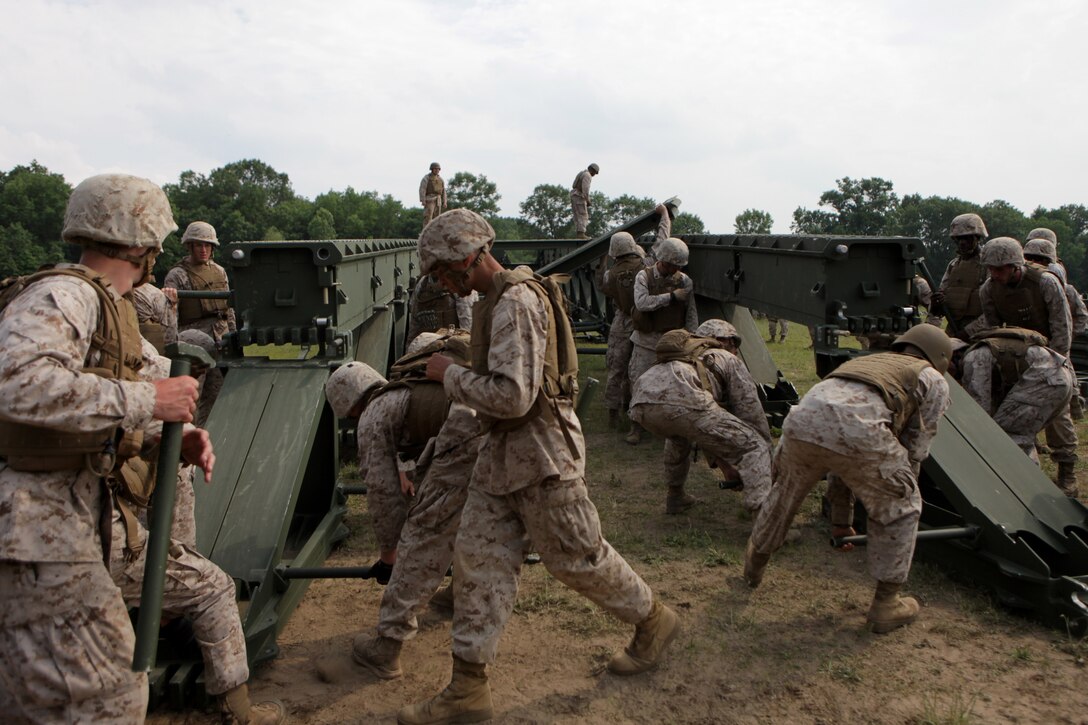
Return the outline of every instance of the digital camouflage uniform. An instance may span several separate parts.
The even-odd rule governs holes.
[[[880,582],[904,583],[908,576],[922,503],[917,484],[917,474],[936,433],[938,421],[949,404],[949,388],[943,376],[927,364],[921,371],[912,397],[918,407],[897,438],[892,432],[893,415],[879,389],[861,381],[830,377],[816,384],[788,414],[774,458],[775,480],[768,498],[757,517],[750,540],[756,551],[768,555],[780,547],[796,514],[812,487],[830,471],[864,503],[868,516],[868,559],[870,574]]]
[[[745,506],[750,510],[759,509],[771,488],[770,431],[753,379],[739,357],[724,350],[712,349],[699,356],[707,370],[710,390],[704,390],[694,365],[681,361],[658,363],[649,368],[635,383],[630,417],[652,432],[666,438],[664,457],[666,480],[671,487],[684,485],[691,463],[691,449],[693,444],[703,450],[709,462],[725,461],[737,469],[744,483]]]
[[[450,293],[428,275],[421,275],[412,293],[409,309],[407,343],[411,343],[421,332],[437,332],[452,327],[469,330],[472,322],[472,307],[478,299],[478,294],[474,291],[462,298]]]
[[[1048,347],[1063,357],[1069,356],[1072,340],[1072,319],[1064,286],[1057,275],[1044,271],[1033,265],[1024,265],[1022,281],[1018,286],[1004,290],[995,289],[998,283],[989,279],[980,290],[984,327],[999,327],[1004,324],[1034,329],[1048,339]],[[1059,415],[1046,426],[1046,441],[1051,450],[1051,458],[1058,463],[1073,463],[1078,460],[1076,430],[1068,404]],[[994,299],[1027,291],[1030,280],[1036,280],[1037,292],[1032,296],[1031,309],[1020,309],[1014,300],[1002,305]]]
[[[776,330],[778,333],[778,338],[780,342],[784,342],[788,332],[789,324],[787,320],[769,316],[767,318],[768,324],[769,342],[775,342]]]
[[[663,284],[672,289],[693,289],[693,282],[684,272],[678,271],[665,281],[655,263],[639,273],[635,280],[635,305],[640,311],[649,312],[663,309],[671,305],[683,306],[683,328],[693,333],[699,324],[694,293],[689,296],[686,302],[671,301],[669,292],[650,294],[650,285]],[[641,375],[656,362],[656,345],[665,330],[655,331],[642,331],[635,329],[631,336],[633,346],[629,370],[629,378],[632,388]]]
[[[481,445],[455,545],[455,612],[453,622],[453,655],[468,663],[488,663],[494,660],[500,636],[516,600],[518,578],[529,538],[551,574],[624,622],[635,624],[646,620],[654,606],[651,590],[602,536],[596,509],[590,501],[584,479],[585,445],[571,399],[557,398],[557,418],[539,415],[508,431],[486,433]],[[533,406],[544,383],[544,361],[548,340],[548,304],[527,282],[511,286],[496,302],[490,320],[475,319],[476,326],[490,322],[489,350],[486,357],[487,375],[452,364],[445,373],[445,388],[451,399],[474,408],[478,414],[502,421],[523,415]]]
[[[175,307],[161,290],[150,283],[146,283],[135,288],[130,292],[131,300],[135,308],[142,336],[154,345],[159,354],[163,354],[166,345],[177,341],[178,332],[176,311]]]
[[[422,178],[419,189],[419,196],[420,202],[424,209],[423,226],[425,227],[447,207],[447,194],[445,184],[440,174],[428,173]]]
[[[480,427],[473,411],[465,406],[454,403],[429,453],[423,455],[416,469],[416,496],[408,511],[397,548],[397,561],[382,597],[377,630],[379,635],[402,641],[412,638],[417,630],[416,613],[435,591],[445,575],[453,559],[454,545],[468,491],[468,486],[480,441]]]
[[[1020,369],[1018,377],[999,386],[1005,394],[996,398],[993,394],[995,382],[1002,382],[998,366],[998,356],[1012,355],[1012,352],[997,353],[984,342],[980,342],[967,351],[963,360],[962,386],[1026,454],[1037,460],[1035,445],[1036,435],[1051,421],[1067,408],[1076,383],[1075,373],[1069,359],[1042,345],[1022,343],[1022,356],[1015,365]]]
[[[587,168],[577,174],[572,184],[570,196],[576,234],[580,236],[585,235],[589,222],[589,211],[590,189],[593,176]]]
[[[401,531],[406,519],[409,501],[401,489],[398,450],[404,447],[407,431],[405,426],[411,394],[408,388],[401,387],[379,393],[367,405],[358,421],[357,430],[360,475],[367,490],[368,507],[378,546],[381,551],[397,550]]]
[[[142,722],[148,698],[146,674],[131,672],[135,636],[122,596],[103,564],[102,525],[112,507],[99,476],[86,469],[37,472],[16,471],[0,462],[0,702],[5,722]],[[94,432],[116,427],[150,431],[156,393],[152,383],[109,379],[80,371],[98,360],[86,360],[100,311],[100,300],[90,284],[68,277],[49,277],[31,284],[9,305],[0,318],[0,393],[3,419],[69,432]],[[155,356],[148,344],[144,355]]]
[[[614,308],[614,315],[609,330],[606,357],[607,376],[604,394],[604,404],[607,409],[618,411],[627,407],[630,396],[630,387],[629,368],[634,344],[630,338],[635,331],[630,315],[617,304]],[[655,242],[668,238],[671,233],[671,217],[666,213],[661,215],[655,235]],[[602,278],[603,285],[609,285],[611,281],[610,270],[604,270]]]

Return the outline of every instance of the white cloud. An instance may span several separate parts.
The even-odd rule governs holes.
[[[1086,202],[1080,176],[1088,157],[1078,131],[1088,105],[1081,90],[1079,42],[1088,24],[1088,9],[1076,0],[936,3],[811,0],[631,2],[291,2],[0,2],[0,162],[3,169],[36,159],[74,182],[92,173],[122,169],[166,183],[188,168],[203,172],[242,158],[259,158],[291,177],[297,191],[310,197],[332,188],[374,189],[414,204],[416,185],[431,160],[440,160],[448,177],[460,169],[483,173],[497,183],[508,215],[538,182],[565,184],[591,160],[602,165],[594,187],[611,196],[627,193],[660,198],[676,194],[716,232],[730,233],[734,216],[745,208],[766,209],[784,232],[797,205],[812,207],[840,176],[882,176],[900,192],[957,196],[980,204],[1000,197],[1023,209]]]

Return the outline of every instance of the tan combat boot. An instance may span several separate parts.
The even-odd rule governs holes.
[[[624,650],[614,655],[608,665],[608,670],[614,674],[624,676],[639,674],[656,666],[663,652],[681,630],[679,619],[675,612],[668,607],[655,600],[650,615],[642,622],[637,625],[633,638]]]
[[[758,587],[762,580],[767,564],[769,563],[770,555],[757,552],[751,539],[749,539],[746,547],[743,577],[748,586],[754,589]]]
[[[878,582],[875,595],[866,619],[872,632],[880,634],[889,632],[899,627],[912,623],[917,617],[920,607],[918,601],[911,597],[899,597],[901,584],[886,582]]]
[[[632,421],[630,430],[625,438],[626,442],[631,445],[638,445],[641,441],[642,429],[641,425]]]
[[[489,720],[494,716],[485,664],[469,663],[454,655],[451,683],[432,699],[402,708],[398,714],[398,724],[403,725],[434,725],[446,723],[474,723]]]
[[[353,640],[352,657],[354,661],[382,679],[395,679],[402,676],[402,671],[399,660],[402,643],[396,639],[380,636],[369,636],[360,634]]]
[[[1066,496],[1073,498],[1077,497],[1077,479],[1075,471],[1075,462],[1069,461],[1062,461],[1058,463],[1057,485]]]
[[[224,725],[279,725],[286,722],[286,710],[282,703],[274,700],[251,705],[247,684],[242,684],[225,693],[221,697],[221,720]]]
[[[682,484],[678,486],[669,486],[666,502],[666,514],[671,515],[680,514],[689,509],[699,500],[695,497],[686,493]]]

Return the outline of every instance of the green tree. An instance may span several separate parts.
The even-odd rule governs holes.
[[[502,200],[495,183],[490,181],[484,174],[477,175],[467,172],[457,172],[447,183],[447,192],[449,208],[465,208],[476,212],[486,217],[496,216],[499,211],[498,201]]]
[[[951,240],[948,234],[952,219],[963,213],[980,213],[981,209],[976,205],[954,197],[923,197],[917,193],[902,197],[896,216],[896,222],[889,232],[895,235],[920,238],[925,248],[926,266],[938,283],[948,263],[956,254],[956,246]]]
[[[333,215],[328,209],[322,208],[318,208],[308,226],[308,238],[312,240],[331,240],[337,238]]]
[[[63,261],[66,249],[60,239],[66,205],[72,189],[62,175],[51,172],[35,160],[26,166],[17,166],[8,172],[0,172],[0,230],[5,248],[0,255],[0,272],[7,274],[32,272],[43,263]]]
[[[676,216],[672,223],[672,235],[696,235],[707,234],[704,223],[699,216],[688,212],[682,212]]]
[[[647,197],[636,197],[632,195],[625,194],[603,203],[602,208],[608,229],[621,225],[655,208],[656,204],[654,199]]]
[[[734,230],[736,234],[770,234],[773,226],[773,218],[771,214],[765,211],[750,208],[743,211],[735,217]]]
[[[533,191],[520,205],[521,215],[533,229],[533,236],[540,238],[569,238],[573,229],[573,221],[571,213],[569,192],[564,186],[552,184],[542,184],[535,187]]]
[[[30,274],[46,263],[60,261],[60,255],[52,258],[47,255],[47,249],[38,243],[34,236],[19,223],[15,223],[0,227],[0,279],[8,276]]]
[[[793,220],[790,227],[793,233],[812,235],[834,233],[836,222],[836,216],[832,213],[820,210],[814,210],[798,207],[793,213]]]

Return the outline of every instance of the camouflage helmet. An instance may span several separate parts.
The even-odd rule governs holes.
[[[1023,254],[1026,256],[1037,256],[1046,258],[1049,263],[1053,263],[1057,260],[1057,255],[1054,243],[1045,238],[1037,237],[1026,242],[1023,247]]]
[[[952,221],[950,227],[949,236],[954,237],[976,235],[983,239],[987,239],[988,233],[983,221],[979,215],[972,213],[957,215]]]
[[[683,241],[673,237],[669,237],[659,243],[655,251],[657,260],[679,267],[687,266],[689,255],[687,246]]]
[[[1055,232],[1047,228],[1035,228],[1028,233],[1026,239],[1028,241],[1039,239],[1043,239],[1048,241],[1056,247],[1058,244],[1058,240]]]
[[[163,239],[177,229],[169,201],[160,187],[147,179],[125,174],[104,174],[88,178],[75,187],[69,197],[62,232],[62,239],[70,244],[88,245],[100,244],[134,248],[152,248],[161,252]]]
[[[421,332],[410,342],[405,351],[405,356],[412,355],[416,353],[441,338],[441,334],[433,332]]]
[[[599,168],[598,164],[594,163],[590,163],[586,169],[594,174],[599,173]]]
[[[202,221],[194,221],[188,225],[182,237],[182,243],[186,244],[194,242],[208,243],[216,247],[220,246],[215,228],[209,223]]]
[[[490,249],[495,239],[495,232],[491,225],[478,213],[462,208],[458,208],[446,212],[438,216],[425,227],[418,241],[418,249],[422,274],[430,274],[438,263],[459,263],[478,249]]]
[[[638,245],[631,234],[627,232],[618,232],[612,235],[609,247],[608,256],[615,258],[630,254],[637,254],[642,257],[645,257],[645,253],[641,246]]]
[[[370,366],[361,362],[354,361],[338,368],[330,375],[325,388],[326,397],[335,415],[339,418],[347,417],[355,405],[374,387],[385,384],[386,380]]]
[[[705,321],[699,325],[695,332],[696,336],[707,337],[711,337],[725,339],[731,338],[735,340],[738,347],[741,342],[741,338],[735,327],[730,323],[724,320],[718,319],[711,319]]]
[[[441,170],[441,165],[437,162],[432,162],[428,168],[432,170],[436,169]]]
[[[900,351],[907,345],[911,345],[920,350],[926,358],[938,372],[943,374],[948,370],[953,348],[951,340],[945,332],[934,325],[926,324],[919,324],[912,327],[894,340],[891,345],[891,350]]]
[[[1010,237],[999,237],[989,241],[982,247],[981,258],[982,264],[987,267],[1000,267],[1006,265],[1021,265],[1025,263],[1023,249],[1018,241]]]
[[[217,354],[217,350],[215,341],[208,333],[195,329],[190,329],[179,332],[178,337],[178,341],[184,343],[194,345],[202,349],[214,358]]]

